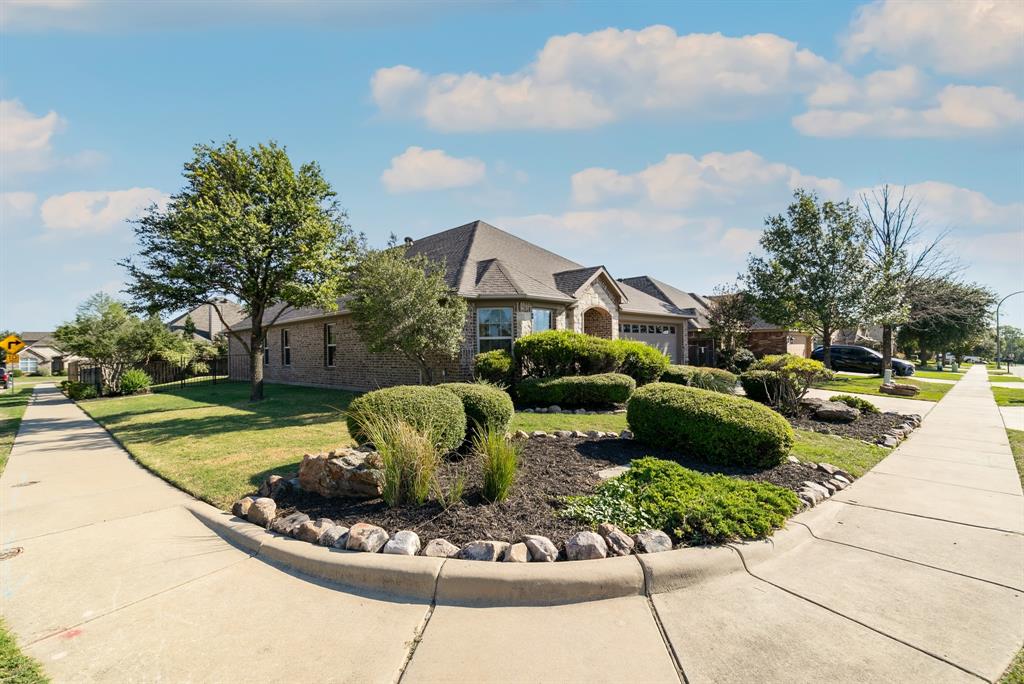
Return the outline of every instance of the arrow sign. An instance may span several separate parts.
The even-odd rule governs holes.
[[[15,335],[9,335],[0,341],[0,348],[9,355],[15,355],[25,348],[26,344],[20,338]]]

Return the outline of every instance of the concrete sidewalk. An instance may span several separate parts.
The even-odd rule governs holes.
[[[0,531],[4,548],[22,547],[22,554],[0,563],[3,615],[28,654],[38,658],[55,681],[236,681],[243,678],[292,682],[587,681],[704,682],[797,681],[990,681],[998,677],[1024,639],[1024,501],[998,413],[982,373],[971,372],[936,405],[917,432],[876,468],[833,500],[799,516],[769,542],[708,550],[706,566],[680,567],[674,554],[650,555],[652,595],[552,606],[480,606],[408,601],[354,593],[281,570],[230,546],[184,510],[189,498],[140,468],[96,425],[52,388],[38,388],[0,483]]]

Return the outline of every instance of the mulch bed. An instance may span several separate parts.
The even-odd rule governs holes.
[[[423,542],[442,537],[459,546],[475,540],[519,541],[526,534],[549,536],[557,545],[584,527],[581,523],[557,516],[560,496],[591,493],[601,481],[596,472],[609,467],[628,464],[632,459],[650,456],[674,460],[689,468],[708,473],[722,473],[753,481],[769,482],[798,491],[805,480],[823,482],[829,476],[807,465],[786,462],[770,470],[756,471],[712,466],[673,452],[646,447],[634,441],[615,438],[595,439],[533,439],[524,441],[517,478],[509,499],[502,503],[490,504],[481,498],[482,476],[478,461],[470,457],[448,463],[441,479],[446,489],[458,475],[466,478],[463,503],[445,509],[438,503],[390,508],[381,500],[330,498],[302,491],[290,491],[277,498],[279,516],[298,510],[313,518],[326,517],[348,527],[359,521],[376,524],[392,533],[402,530],[415,530]]]
[[[857,419],[850,423],[839,423],[817,420],[810,411],[804,411],[797,415],[787,417],[792,426],[824,434],[828,434],[875,443],[885,434],[907,420],[900,415],[891,413],[863,414]]]

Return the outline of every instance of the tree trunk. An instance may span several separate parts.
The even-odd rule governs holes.
[[[830,369],[832,368],[831,357],[831,339],[832,331],[824,328],[822,337],[823,357],[823,362],[826,368]]]
[[[882,367],[883,376],[886,370],[891,369],[892,351],[892,335],[893,329],[891,325],[883,325],[882,330],[882,354],[883,358]]]
[[[263,349],[265,342],[262,327],[255,323],[255,316],[253,326],[251,330],[249,350],[251,383],[250,392],[250,402],[256,402],[263,400],[264,395]]]

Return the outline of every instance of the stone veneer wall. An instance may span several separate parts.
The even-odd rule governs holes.
[[[566,327],[577,332],[584,332],[584,317],[587,310],[597,307],[606,310],[611,318],[609,323],[611,328],[610,333],[611,339],[617,339],[619,335],[619,305],[618,298],[614,296],[605,284],[597,279],[577,296],[577,303],[570,311],[570,315],[566,323]]]

